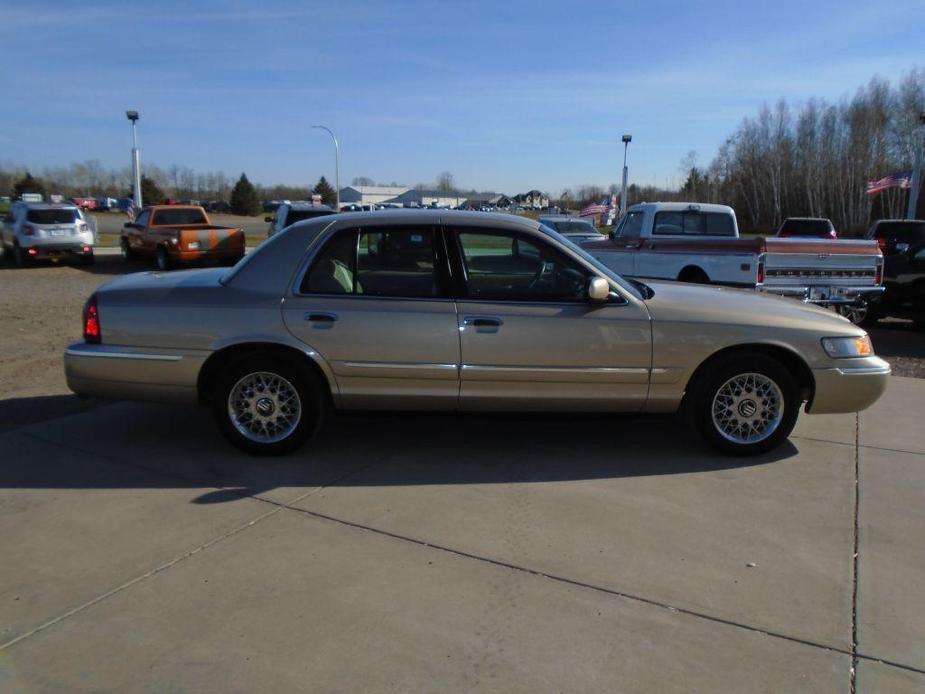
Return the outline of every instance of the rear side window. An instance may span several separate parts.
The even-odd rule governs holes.
[[[373,228],[341,232],[334,236],[319,253],[302,282],[301,291],[305,293],[344,294],[391,297],[428,298],[441,296],[441,281],[437,269],[436,232],[430,227],[408,229],[390,227],[377,229]]]
[[[722,236],[734,236],[735,232],[731,215],[719,213],[704,213],[693,211],[666,211],[656,213],[654,235],[699,235]]]
[[[925,239],[925,223],[920,223],[887,222],[878,225],[875,232],[874,237],[902,243],[916,243]]]
[[[206,217],[202,211],[198,209],[167,209],[163,210],[157,210],[154,214],[152,225],[157,226],[182,225],[188,225],[203,224],[207,223]]]
[[[60,208],[62,209],[29,209],[27,213],[27,221],[32,223],[44,225],[53,224],[67,224],[74,223],[78,218],[77,209]]]

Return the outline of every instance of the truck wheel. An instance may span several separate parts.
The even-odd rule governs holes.
[[[164,247],[158,247],[156,251],[155,260],[158,270],[167,272],[172,268],[173,264],[169,255]]]
[[[690,404],[695,423],[706,442],[722,454],[736,456],[749,456],[764,453],[776,447],[788,437],[795,425],[801,404],[799,389],[787,369],[777,360],[762,354],[742,354],[733,356],[713,365],[694,385]]]
[[[860,326],[870,326],[875,324],[879,317],[876,312],[867,301],[856,304],[846,304],[837,306],[837,312],[854,324]]]
[[[213,413],[223,435],[236,447],[253,454],[270,456],[288,453],[302,446],[320,428],[326,408],[326,401],[322,385],[312,371],[292,360],[273,354],[256,354],[233,364],[221,374],[214,391],[212,401]]]
[[[120,245],[122,258],[127,261],[135,260],[136,257],[134,251],[132,250],[128,241],[126,238],[122,238]]]
[[[678,281],[682,282],[702,284],[709,284],[710,280],[706,273],[701,268],[695,267],[685,267],[679,274]]]

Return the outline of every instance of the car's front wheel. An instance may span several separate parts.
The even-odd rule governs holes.
[[[213,413],[222,432],[230,442],[242,450],[259,455],[282,455],[301,447],[319,429],[326,407],[326,401],[321,383],[311,370],[293,360],[273,354],[258,354],[234,363],[219,376],[213,395]]]
[[[172,262],[167,250],[163,247],[158,247],[155,256],[155,261],[157,269],[164,272],[169,271],[172,267]]]
[[[788,370],[778,360],[758,353],[732,356],[714,364],[700,376],[691,393],[694,421],[706,441],[720,452],[729,455],[745,456],[763,453],[775,448],[787,438],[795,425],[801,404],[800,390]]]

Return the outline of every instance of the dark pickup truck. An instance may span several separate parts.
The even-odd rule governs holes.
[[[204,263],[233,265],[245,254],[245,238],[243,229],[213,225],[204,209],[199,206],[164,205],[147,207],[133,221],[124,225],[121,236],[121,246],[123,257],[129,260],[137,258],[154,258],[158,269],[166,271],[179,264]]]
[[[883,253],[884,259],[883,279],[885,290],[880,301],[872,306],[865,322],[874,322],[879,318],[888,316],[912,319],[917,323],[917,327],[925,327],[925,220],[879,220],[867,231],[866,238],[876,240]]]

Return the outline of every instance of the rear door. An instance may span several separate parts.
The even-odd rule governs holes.
[[[641,300],[630,300],[615,292],[608,303],[592,304],[586,299],[588,282],[595,273],[537,235],[505,229],[460,226],[448,229],[447,239],[455,258],[456,276],[463,278],[458,305],[458,326],[461,346],[460,405],[462,409],[613,411],[636,411],[642,408],[647,397],[651,360],[651,333],[648,313]]]
[[[328,362],[337,382],[342,408],[456,409],[458,401],[459,341],[455,303],[449,296],[446,252],[437,226],[407,223],[338,229],[328,236],[309,264],[293,293],[284,301],[283,316],[289,330]]]

